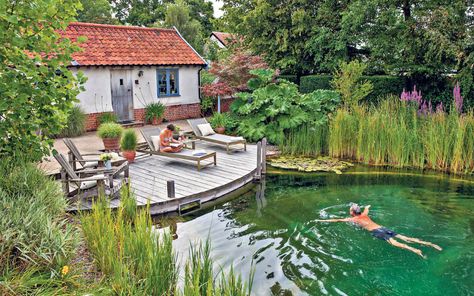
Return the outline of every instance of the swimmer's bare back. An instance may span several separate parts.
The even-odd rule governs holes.
[[[384,240],[396,247],[408,250],[424,258],[427,258],[422,253],[422,251],[395,240],[397,238],[409,243],[416,243],[429,246],[434,248],[439,251],[443,249],[437,245],[430,242],[423,241],[419,239],[409,237],[399,234],[376,223],[368,216],[370,205],[366,206],[363,212],[360,211],[360,207],[356,204],[355,204],[350,207],[349,214],[350,212],[351,217],[337,219],[315,220],[321,222],[350,222],[355,224],[371,232],[374,237]]]

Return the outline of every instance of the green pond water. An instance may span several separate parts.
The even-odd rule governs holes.
[[[474,295],[474,183],[435,176],[390,174],[372,171],[360,172],[355,169],[345,174],[301,174],[297,175],[282,173],[267,175],[265,183],[254,190],[228,202],[200,212],[177,224],[175,246],[177,251],[185,254],[191,242],[203,241],[209,236],[212,243],[212,256],[221,269],[228,270],[231,265],[246,278],[253,265],[255,269],[253,295]],[[372,237],[370,233],[346,223],[321,223],[314,220],[347,216],[350,201],[363,205],[372,205],[370,215],[374,221],[399,233],[433,242],[444,248],[442,252],[415,244],[428,258],[424,259],[408,251],[396,248],[381,240]]]

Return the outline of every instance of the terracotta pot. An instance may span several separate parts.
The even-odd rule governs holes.
[[[157,117],[153,117],[152,122],[151,121],[152,125],[158,125],[162,123],[163,122],[163,118],[162,117],[158,118]]]
[[[118,151],[120,147],[120,138],[105,138],[104,137],[103,142],[105,150],[114,151]]]
[[[224,134],[225,132],[225,127],[216,127],[215,130],[218,134]]]
[[[125,159],[130,163],[134,162],[136,155],[136,151],[132,151],[134,150],[130,151],[122,151],[122,154]]]

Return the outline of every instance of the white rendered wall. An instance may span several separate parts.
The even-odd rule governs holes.
[[[137,109],[144,108],[145,105],[150,103],[159,101],[168,106],[175,105],[199,103],[199,79],[198,72],[201,67],[187,67],[189,66],[173,67],[136,67],[132,69],[134,101],[134,108]],[[158,68],[171,69],[179,69],[179,96],[165,97],[158,97],[157,92],[157,77],[156,72]],[[139,78],[138,74],[140,70],[143,71],[143,76]],[[135,84],[135,80],[138,80],[139,84]]]
[[[108,68],[104,67],[93,67],[89,68],[79,68],[88,79],[84,86],[86,91],[80,93],[77,98],[80,102],[79,104],[86,113],[95,113],[108,112],[112,111],[110,76],[110,72]],[[71,71],[77,73],[78,69],[74,68]]]
[[[174,105],[191,104],[199,103],[199,72],[200,67],[190,67],[186,66],[176,67],[154,67],[133,67],[129,68],[132,72],[133,108],[138,109],[144,108],[146,104],[159,101],[168,106]],[[112,109],[110,78],[110,67],[94,67],[86,68],[82,67],[78,69],[83,72],[88,79],[84,86],[86,91],[80,93],[77,97],[80,101],[80,105],[86,113],[97,113],[114,111]],[[172,69],[179,68],[179,96],[167,97],[157,97],[157,79],[156,70],[159,68]],[[139,78],[139,71],[143,71],[143,75]],[[79,70],[73,67],[72,71],[76,72]],[[135,84],[136,80],[138,80],[138,84]],[[119,69],[127,69],[125,68],[116,68]]]

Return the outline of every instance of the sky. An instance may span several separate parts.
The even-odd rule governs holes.
[[[218,0],[209,0],[213,3],[214,11],[214,16],[217,18],[221,16],[222,16],[223,12],[219,9],[222,7],[223,3],[222,1]]]

